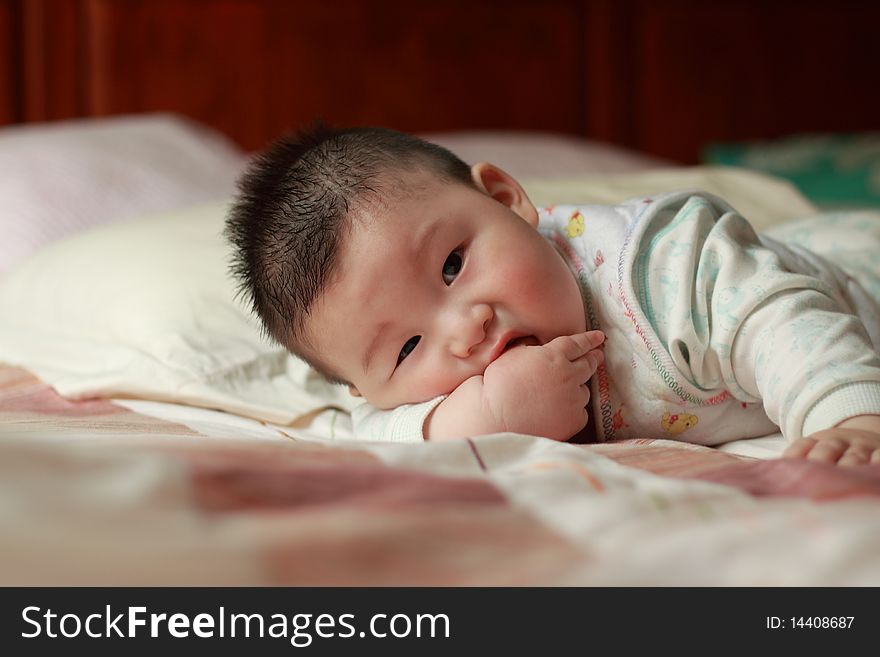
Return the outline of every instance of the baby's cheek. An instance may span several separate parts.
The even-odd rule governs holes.
[[[530,266],[529,262],[523,262],[518,266],[510,268],[506,273],[505,279],[512,292],[525,301],[536,302],[553,289],[553,273],[539,264]]]
[[[459,368],[439,365],[426,368],[426,370],[420,378],[421,392],[425,400],[434,398],[439,395],[451,393],[456,388],[467,379],[471,377],[475,373],[468,371],[464,371]]]
[[[560,335],[577,333],[586,329],[585,313],[582,295],[578,284],[571,273],[566,269],[562,271],[556,270],[547,272],[542,281],[529,290],[530,302],[535,311],[544,314],[544,321],[550,322],[555,328],[555,332]]]
[[[403,404],[418,403],[428,401],[440,395],[451,393],[456,387],[476,373],[434,362],[425,364],[416,371],[411,372],[409,376],[396,382],[391,386],[376,394],[376,399],[381,399],[383,408],[392,408]]]

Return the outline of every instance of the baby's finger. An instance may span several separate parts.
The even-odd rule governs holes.
[[[578,387],[581,394],[581,406],[586,407],[590,400],[591,395],[589,386],[586,384],[582,384]]]
[[[599,366],[604,362],[604,352],[598,348],[590,351],[578,358],[570,362],[573,369],[575,378],[580,381],[585,381],[594,375]]]
[[[598,330],[591,330],[584,333],[588,338],[595,348],[601,345],[605,342],[605,335],[602,331]]]
[[[817,440],[810,438],[800,438],[788,446],[785,450],[782,455],[783,458],[806,458],[809,453],[816,444]]]
[[[559,350],[562,355],[569,360],[573,361],[582,356],[589,351],[601,345],[604,340],[604,334],[600,331],[588,331],[586,332],[564,336],[560,336],[549,342],[545,346]]]
[[[866,464],[870,463],[874,450],[873,446],[862,444],[852,444],[840,458],[837,463],[842,466],[853,466]]]
[[[849,442],[835,438],[823,438],[811,449],[807,459],[812,461],[828,463],[837,463],[841,457],[847,450],[849,446]]]
[[[593,349],[580,358],[588,363],[590,370],[590,376],[595,373],[598,368],[605,360],[604,352],[600,349]]]

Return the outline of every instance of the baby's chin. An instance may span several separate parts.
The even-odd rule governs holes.
[[[478,372],[463,379],[447,388],[439,388],[435,390],[422,390],[418,396],[412,395],[361,395],[363,399],[376,409],[383,410],[391,410],[403,405],[424,403],[445,395],[449,395],[465,381],[476,376],[482,375],[482,372]]]
[[[427,391],[418,396],[410,396],[402,395],[398,396],[384,395],[361,395],[362,398],[373,407],[379,410],[391,410],[404,405],[424,403],[443,395],[449,395],[458,385],[448,390]]]

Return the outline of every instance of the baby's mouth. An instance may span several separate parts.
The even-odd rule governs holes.
[[[532,335],[522,336],[511,339],[506,343],[502,352],[503,353],[520,346],[535,346],[540,344],[536,337]]]
[[[488,357],[487,365],[492,362],[508,351],[517,347],[542,344],[534,335],[519,335],[514,332],[510,332],[505,335],[501,336],[500,340],[496,343]]]

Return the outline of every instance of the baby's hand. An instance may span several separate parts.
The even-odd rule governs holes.
[[[786,458],[801,458],[814,461],[847,466],[873,464],[880,464],[880,416],[862,416],[848,420],[833,428],[817,432],[808,437],[802,438],[792,443],[782,455]]]
[[[598,348],[605,339],[601,331],[590,331],[569,336],[561,336],[544,345],[515,347],[491,363],[484,372],[481,401],[484,412],[492,417],[499,430],[543,436],[561,441],[568,440],[586,426],[588,418],[586,407],[590,397],[589,387],[586,383],[604,359],[604,353]]]

